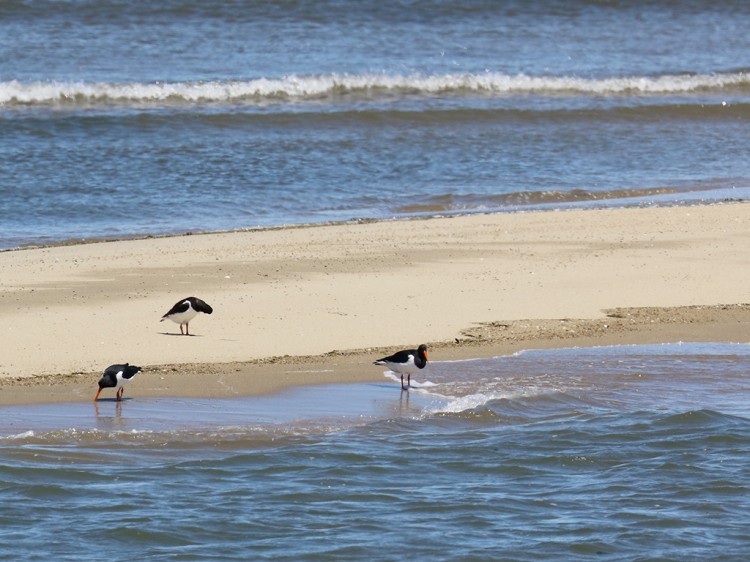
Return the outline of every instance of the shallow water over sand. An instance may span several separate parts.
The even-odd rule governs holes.
[[[232,400],[140,399],[94,404],[87,403],[0,409],[3,437],[0,441],[0,487],[3,498],[0,533],[8,558],[98,559],[104,547],[115,560],[133,556],[176,559],[397,559],[408,550],[412,559],[580,559],[631,560],[636,558],[741,559],[750,554],[750,477],[748,454],[750,443],[750,346],[743,344],[677,344],[526,352],[496,359],[432,364],[416,378],[420,386],[403,394],[395,382],[301,388],[274,396]]]
[[[417,416],[438,408],[445,400],[435,396],[405,393],[399,394],[401,388],[385,383],[306,386],[290,389],[278,395],[230,399],[174,398],[125,398],[120,402],[110,399],[101,399],[95,403],[69,403],[3,407],[0,431],[3,435],[17,435],[19,431],[29,431],[37,435],[68,429],[86,433],[109,435],[148,433],[166,434],[236,431],[254,429],[260,432],[288,430],[298,432],[348,428],[384,418]]]

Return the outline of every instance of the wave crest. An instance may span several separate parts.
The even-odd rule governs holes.
[[[606,95],[625,96],[750,92],[750,73],[742,72],[714,74],[682,74],[592,79],[573,77],[510,75],[498,73],[433,75],[429,76],[384,74],[299,76],[293,75],[280,78],[262,78],[242,81],[168,82],[141,83],[21,82],[15,80],[0,82],[0,106],[82,106],[118,104],[139,104],[148,105],[212,103],[269,103],[287,101],[313,101],[357,98],[374,100],[406,97],[443,95],[468,96],[538,95],[543,96],[574,95]]]

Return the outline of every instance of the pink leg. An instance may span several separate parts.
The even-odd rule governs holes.
[[[190,336],[189,331],[189,323],[186,323],[185,325],[186,331],[186,335]]]
[[[117,392],[116,397],[116,401],[118,401],[118,402],[122,400],[122,395],[124,391],[124,389],[122,386]]]

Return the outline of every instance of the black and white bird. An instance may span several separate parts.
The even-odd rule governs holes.
[[[202,300],[195,297],[189,297],[179,301],[162,317],[160,321],[168,319],[180,325],[181,334],[185,335],[189,335],[189,322],[200,312],[210,315],[213,311],[212,307]],[[186,330],[183,333],[183,324]]]
[[[422,344],[415,350],[405,350],[399,351],[392,355],[378,360],[373,363],[376,365],[383,365],[387,367],[392,371],[401,375],[401,385],[403,390],[407,390],[410,386],[410,379],[412,374],[425,367],[428,361],[427,354],[427,346]],[[407,374],[407,386],[404,385],[404,375]]]
[[[121,401],[124,389],[124,385],[131,381],[142,369],[140,367],[127,364],[117,364],[107,367],[98,383],[99,389],[94,399],[95,403],[97,401],[101,392],[105,388],[113,388],[118,389],[116,395],[116,401]]]

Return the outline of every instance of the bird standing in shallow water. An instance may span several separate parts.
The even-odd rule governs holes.
[[[160,321],[164,321],[165,319],[169,319],[180,325],[181,334],[185,335],[189,335],[189,322],[200,312],[210,315],[213,311],[212,307],[202,300],[195,297],[189,297],[179,301],[162,317]],[[183,324],[186,328],[183,334]]]
[[[99,389],[94,399],[96,403],[101,392],[105,388],[114,388],[118,389],[116,395],[116,401],[121,401],[124,389],[124,385],[134,378],[136,374],[142,370],[139,366],[132,366],[127,363],[125,364],[118,364],[112,365],[105,369],[103,376],[98,383]]]
[[[390,356],[375,361],[374,364],[387,366],[390,370],[401,375],[401,382],[402,390],[407,390],[410,386],[410,380],[411,374],[416,372],[426,366],[428,360],[427,355],[427,346],[422,344],[415,350],[402,350]],[[407,374],[407,386],[404,385],[404,374]]]

